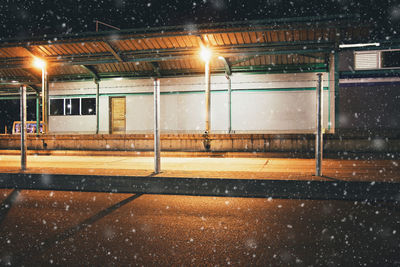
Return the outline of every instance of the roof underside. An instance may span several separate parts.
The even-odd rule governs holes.
[[[0,47],[0,94],[20,83],[28,84],[37,90],[41,82],[41,71],[32,67],[33,58],[38,57],[45,60],[50,81],[58,81],[88,79],[101,79],[117,77],[146,77],[188,75],[204,73],[204,64],[199,57],[200,46],[210,46],[213,52],[211,63],[212,73],[223,73],[227,67],[217,56],[223,56],[232,72],[287,71],[323,69],[328,65],[328,54],[337,49],[339,43],[348,41],[355,42],[365,40],[369,34],[369,28],[345,19],[332,21],[296,20],[264,21],[224,24],[202,25],[186,27],[172,27],[156,29],[105,32],[71,36],[61,36],[43,39],[2,41]]]

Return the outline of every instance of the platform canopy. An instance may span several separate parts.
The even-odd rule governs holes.
[[[265,20],[155,28],[99,32],[53,36],[36,37],[29,39],[10,39],[0,41],[0,95],[17,93],[18,84],[26,84],[30,86],[30,92],[39,91],[41,80],[41,71],[33,67],[32,60],[36,57],[46,60],[49,81],[72,81],[93,79],[97,80],[122,77],[163,77],[200,74],[204,73],[204,64],[199,56],[200,46],[209,46],[213,52],[211,63],[211,73],[236,72],[274,72],[325,71],[328,67],[329,54],[338,50],[339,44],[366,41],[369,35],[369,27],[357,19],[348,17],[333,16],[322,18],[302,18]],[[224,61],[218,57],[225,57]]]

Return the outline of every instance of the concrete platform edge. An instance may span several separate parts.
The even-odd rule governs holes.
[[[0,188],[11,188],[25,190],[49,190],[95,192],[129,193],[204,196],[232,197],[272,198],[293,199],[330,200],[364,201],[400,202],[400,183],[374,182],[312,181],[280,180],[215,179],[209,178],[141,177],[103,176],[85,175],[56,175],[20,173],[0,173]]]

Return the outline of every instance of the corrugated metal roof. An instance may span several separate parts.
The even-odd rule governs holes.
[[[189,29],[176,27],[160,29],[133,30],[72,36],[62,36],[45,39],[22,40],[0,42],[0,76],[6,79],[24,77],[28,80],[32,80],[28,72],[19,70],[23,68],[27,69],[31,68],[32,57],[39,57],[44,59],[49,63],[47,68],[50,78],[55,76],[59,80],[65,78],[72,79],[85,77],[89,78],[93,76],[93,71],[100,77],[109,77],[115,75],[149,76],[155,73],[167,75],[185,73],[197,73],[202,71],[204,64],[198,56],[201,45],[210,46],[216,55],[211,64],[213,72],[224,72],[224,65],[216,56],[224,56],[230,63],[233,71],[242,71],[246,68],[251,71],[255,67],[267,70],[272,66],[281,65],[298,65],[326,63],[326,55],[338,47],[339,42],[349,38],[353,41],[368,38],[368,26],[334,21],[283,20],[280,22],[252,22],[193,26]],[[89,69],[81,66],[90,66]]]

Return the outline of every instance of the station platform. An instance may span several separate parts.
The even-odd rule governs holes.
[[[35,151],[29,150],[27,160],[27,169],[23,173],[42,174],[94,175],[113,176],[158,177],[191,178],[255,179],[268,180],[339,181],[400,182],[400,160],[396,157],[389,156],[384,159],[375,158],[367,155],[361,155],[344,158],[328,158],[323,160],[322,169],[323,176],[315,177],[315,160],[309,155],[302,155],[305,157],[296,157],[292,154],[282,153],[217,152],[161,152],[161,173],[154,175],[154,161],[152,152],[96,151],[68,151],[64,150],[42,151]],[[19,150],[0,150],[0,173],[21,173]]]

